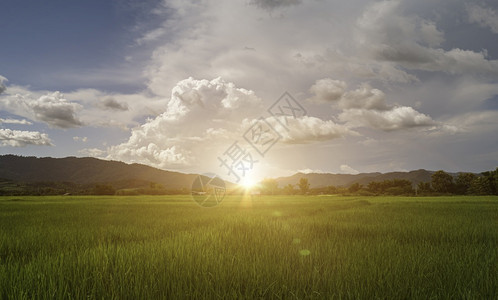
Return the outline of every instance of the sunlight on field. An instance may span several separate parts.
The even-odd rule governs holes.
[[[418,298],[470,298],[493,299],[498,297],[498,197],[452,197],[424,198],[266,196],[227,196],[221,207],[201,208],[187,196],[87,197],[0,197],[0,293],[3,298],[132,298],[141,299],[174,298],[250,298],[386,298],[395,299]]]

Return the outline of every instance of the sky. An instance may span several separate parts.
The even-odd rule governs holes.
[[[234,182],[254,181],[267,177],[287,176],[297,172],[342,173],[406,171],[419,169],[480,172],[497,168],[498,162],[498,3],[494,1],[423,0],[419,1],[233,0],[168,1],[164,0],[51,1],[5,0],[0,11],[0,153],[42,157],[91,156],[189,173],[214,173]]]

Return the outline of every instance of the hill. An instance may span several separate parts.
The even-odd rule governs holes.
[[[300,178],[307,178],[311,188],[316,188],[330,186],[330,185],[337,186],[349,186],[355,183],[359,183],[365,185],[373,181],[380,181],[396,179],[405,179],[410,181],[415,185],[421,182],[431,182],[431,176],[434,172],[421,169],[409,172],[369,173],[362,173],[354,175],[348,174],[313,173],[297,173],[291,176],[285,177],[280,177],[276,179],[280,187],[286,186],[288,184],[297,184]]]
[[[75,157],[57,158],[43,157],[45,158],[14,156],[16,155],[4,155],[0,157],[0,178],[18,182],[32,183],[39,182],[69,182],[84,185],[99,183],[112,183],[116,188],[134,187],[147,185],[152,182],[161,184],[167,189],[189,189],[194,179],[198,175],[161,170],[149,166],[138,164],[127,164],[123,162],[103,160],[89,157],[79,158]]]

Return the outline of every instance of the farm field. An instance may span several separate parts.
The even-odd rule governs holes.
[[[201,208],[187,196],[56,196],[52,197],[0,197],[0,298],[5,299],[83,299],[175,299],[234,299],[238,298],[303,299],[339,298],[356,299],[498,299],[498,197],[353,197],[331,196],[263,196],[254,198],[230,196],[217,208]]]

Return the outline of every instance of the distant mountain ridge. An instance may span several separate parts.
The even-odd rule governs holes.
[[[188,174],[162,170],[148,166],[139,164],[127,164],[123,162],[103,160],[89,157],[77,158],[78,157],[55,158],[45,157],[41,158],[33,157],[25,157],[13,155],[2,155],[0,158],[0,178],[23,182],[70,182],[79,184],[112,183],[122,182],[124,184],[134,181],[139,182],[153,182],[161,184],[168,189],[176,189],[189,188],[197,174]]]
[[[374,173],[346,174],[316,173],[297,173],[291,176],[285,177],[280,177],[276,179],[280,187],[284,187],[288,184],[297,184],[300,178],[307,178],[311,188],[317,188],[329,186],[331,185],[339,187],[346,187],[356,183],[365,185],[373,181],[380,181],[398,179],[405,179],[410,181],[415,185],[421,182],[431,182],[431,175],[435,172],[421,169],[419,170],[404,172],[396,172],[382,173],[376,172]]]
[[[27,157],[12,155],[0,155],[0,179],[6,179],[21,182],[69,182],[80,184],[112,183],[118,188],[125,188],[140,185],[146,185],[150,182],[159,183],[167,189],[189,189],[197,174],[188,174],[163,170],[140,164],[129,164],[117,161],[111,161],[88,157],[75,157],[57,158],[45,157],[41,158],[35,157]],[[307,178],[311,188],[326,187],[332,185],[338,187],[346,187],[356,183],[366,185],[370,182],[397,179],[405,179],[411,181],[415,185],[421,182],[429,182],[434,171],[420,169],[415,171],[403,172],[376,173],[345,174],[317,173],[297,173],[291,176],[275,178],[281,188],[289,184],[296,185],[300,178]],[[227,187],[234,187],[232,183],[227,182]]]

